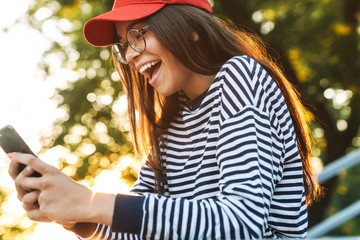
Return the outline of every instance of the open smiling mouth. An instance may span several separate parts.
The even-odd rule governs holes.
[[[146,64],[139,69],[139,72],[149,79],[151,82],[151,80],[155,73],[159,70],[161,63],[161,61],[154,61],[147,64]]]

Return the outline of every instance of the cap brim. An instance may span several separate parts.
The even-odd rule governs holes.
[[[84,27],[84,35],[86,40],[91,44],[95,46],[106,46],[114,44],[117,38],[116,39],[114,28],[114,22],[128,21],[132,21],[140,19],[148,16],[156,12],[166,5],[158,3],[159,4],[140,4],[124,6],[120,8],[115,9],[104,14],[98,16],[87,21]]]

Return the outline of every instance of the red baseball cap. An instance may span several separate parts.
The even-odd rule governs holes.
[[[148,16],[158,11],[162,8],[167,4],[185,4],[195,6],[203,9],[211,13],[213,12],[210,5],[208,0],[115,0],[112,10],[108,12],[91,19],[87,21],[84,27],[84,35],[87,41],[91,44],[95,46],[106,46],[114,44],[116,39],[115,35],[114,26],[113,22],[127,21],[131,21],[140,19]]]

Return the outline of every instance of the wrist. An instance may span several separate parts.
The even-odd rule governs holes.
[[[110,226],[112,225],[112,221],[115,203],[116,195],[107,193],[95,192],[93,192],[91,199],[90,206],[88,212],[88,217],[89,215],[87,222],[100,223]]]

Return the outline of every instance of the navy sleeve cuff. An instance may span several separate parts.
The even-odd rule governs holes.
[[[136,234],[140,234],[141,229],[142,225],[143,209],[144,196],[137,196],[117,194],[116,198],[112,224],[112,231],[117,232],[123,232]]]

